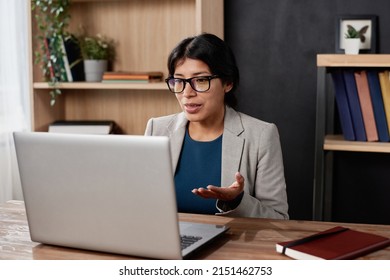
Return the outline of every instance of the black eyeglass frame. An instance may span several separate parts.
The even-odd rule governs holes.
[[[210,82],[212,79],[219,78],[219,75],[213,75],[209,76],[198,76],[186,79],[170,77],[165,79],[165,81],[167,84],[168,88],[172,93],[179,94],[183,92],[185,88],[187,83],[189,84],[194,91],[199,92],[205,92],[209,90],[211,86],[211,82]],[[192,83],[193,78],[194,79],[207,79],[209,83],[208,89],[200,91],[195,89]],[[179,92],[175,92],[170,86],[169,81],[173,79],[176,80],[180,80],[185,83],[184,84],[183,89]]]

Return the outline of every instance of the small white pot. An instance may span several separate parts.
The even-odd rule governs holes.
[[[84,66],[85,78],[87,82],[100,82],[102,81],[103,73],[108,70],[107,69],[107,60],[84,60]]]
[[[345,54],[359,54],[360,44],[360,38],[346,38],[345,41]]]

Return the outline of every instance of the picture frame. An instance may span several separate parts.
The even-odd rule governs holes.
[[[345,34],[347,33],[348,25],[353,27],[357,31],[361,33],[361,45],[359,53],[377,53],[377,15],[342,15],[338,16],[336,24],[336,53],[344,53],[345,39],[346,41]]]

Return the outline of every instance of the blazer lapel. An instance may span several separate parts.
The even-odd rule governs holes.
[[[188,122],[184,115],[184,113],[182,113],[177,116],[177,118],[168,125],[168,129],[170,136],[170,145],[171,149],[172,161],[173,172],[175,172],[180,155],[184,139],[187,122]]]
[[[240,136],[244,130],[241,121],[239,114],[234,110],[226,106],[226,111],[224,123],[224,130],[222,146],[222,155],[221,186],[229,186],[234,180],[234,174],[242,168],[240,166],[245,143],[245,139]]]

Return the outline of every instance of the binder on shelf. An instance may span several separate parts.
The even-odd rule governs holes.
[[[68,83],[69,82],[73,82],[72,74],[71,73],[69,61],[67,56],[65,46],[64,40],[62,37],[61,42],[61,47],[63,54],[62,58],[64,63],[64,67],[66,74]]]
[[[380,142],[389,142],[390,139],[389,134],[388,126],[385,113],[380,84],[377,70],[373,69],[369,69],[371,70],[367,70],[367,76],[370,94],[372,101],[373,109],[377,128],[378,136]]]
[[[345,86],[344,79],[341,69],[337,69],[333,71],[332,70],[331,74],[335,91],[335,96],[340,118],[341,128],[345,139],[352,141],[356,139],[352,121],[351,113]]]
[[[390,74],[389,70],[385,70],[383,71],[379,71],[378,76],[379,74],[379,78],[384,106],[387,122],[389,129],[389,133],[390,131],[390,83]]]
[[[356,82],[360,104],[367,137],[367,141],[379,141],[378,135],[375,118],[373,108],[372,102],[367,79],[367,74],[365,70],[355,71],[354,74]]]
[[[73,36],[68,36],[63,38],[62,43],[63,43],[64,61],[65,67],[69,82],[85,81],[84,65],[81,52],[80,46],[77,39]]]
[[[56,121],[49,125],[49,132],[54,133],[61,133],[84,134],[113,134],[117,132],[116,126],[114,121],[108,120],[95,121],[85,120],[74,120],[70,121],[60,120]]]
[[[358,95],[357,90],[356,83],[353,70],[350,69],[343,70],[344,81],[349,104],[350,104],[350,109],[355,135],[357,141],[367,141],[366,131],[365,130],[362,113]]]
[[[353,259],[384,248],[390,245],[390,239],[382,236],[370,233],[362,232],[343,227],[338,226],[301,239],[277,243],[276,246],[276,251],[286,255],[294,259],[305,260],[320,260]]]

